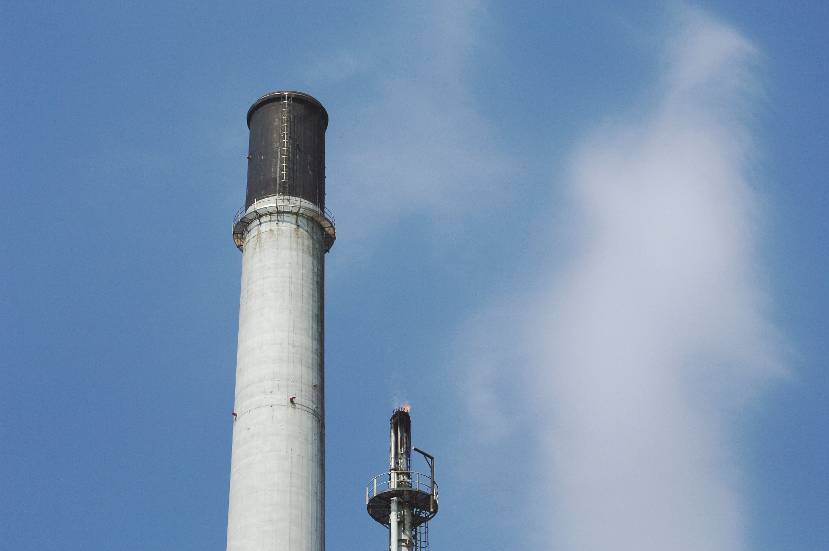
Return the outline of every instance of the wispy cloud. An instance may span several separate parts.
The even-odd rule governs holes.
[[[489,348],[525,351],[526,358],[499,359],[497,354],[481,353],[470,375],[470,407],[492,422],[493,438],[530,426],[540,460],[534,467],[545,499],[532,506],[536,532],[554,549],[686,550],[733,551],[745,548],[746,507],[741,491],[740,449],[733,441],[737,416],[765,382],[782,372],[779,338],[770,319],[757,249],[763,215],[749,176],[756,149],[751,138],[750,111],[759,91],[751,72],[758,56],[755,47],[734,29],[697,11],[685,10],[666,46],[664,80],[656,85],[655,102],[645,115],[605,124],[576,147],[566,180],[573,254],[562,270],[544,269],[537,292],[527,300],[515,298],[476,321],[465,345],[476,346],[474,335],[502,335],[504,327],[518,327]],[[535,418],[531,423],[491,396],[518,385],[529,404],[522,412]],[[509,377],[498,376],[496,362],[508,367]]]
[[[498,150],[493,129],[476,103],[468,75],[472,55],[480,45],[478,27],[487,18],[479,2],[442,3],[428,2],[400,6],[393,24],[373,36],[367,52],[378,75],[362,84],[372,92],[363,96],[353,92],[348,128],[340,127],[331,137],[332,163],[338,167],[338,187],[332,186],[332,204],[336,204],[340,228],[351,236],[359,237],[405,216],[423,214],[439,216],[458,211],[475,195],[491,188],[498,177],[504,173],[506,163]]]
[[[320,54],[308,64],[306,79],[311,82],[339,82],[359,75],[370,69],[371,63],[365,52],[360,52],[344,49],[333,53]]]

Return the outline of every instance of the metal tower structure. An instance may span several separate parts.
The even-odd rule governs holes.
[[[242,269],[227,538],[227,551],[324,551],[324,256],[335,240],[334,223],[325,208],[325,157],[324,138],[329,116],[318,100],[301,92],[279,91],[263,95],[248,109],[247,122],[250,131],[246,201],[233,222],[233,239],[242,253]]]
[[[435,460],[433,456],[417,448],[412,448],[411,433],[411,419],[408,407],[395,409],[390,421],[390,446],[389,471],[376,476],[371,481],[366,489],[366,506],[370,517],[389,529],[389,551],[424,551],[428,549],[428,522],[438,513],[438,489],[434,473]],[[423,456],[429,468],[429,475],[412,470],[412,449]]]

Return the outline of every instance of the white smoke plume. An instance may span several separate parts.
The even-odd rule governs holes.
[[[663,77],[650,107],[632,119],[605,125],[575,149],[566,183],[571,257],[561,266],[547,269],[536,295],[516,309],[500,304],[472,335],[510,335],[502,350],[524,347],[530,353],[512,363],[511,372],[523,366],[521,394],[531,396],[524,420],[515,411],[505,411],[493,394],[503,395],[510,382],[495,377],[492,362],[509,363],[494,353],[491,338],[470,382],[472,408],[494,422],[494,438],[534,426],[538,461],[533,470],[540,497],[531,514],[544,548],[581,551],[672,550],[736,551],[746,548],[746,505],[737,426],[750,401],[770,378],[782,373],[778,337],[770,320],[758,246],[762,209],[751,177],[756,147],[751,138],[751,108],[760,94],[752,74],[759,55],[753,45],[732,28],[699,13],[687,11],[667,45]],[[501,323],[518,323],[520,335],[502,331]]]

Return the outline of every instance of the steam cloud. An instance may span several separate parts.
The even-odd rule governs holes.
[[[470,375],[470,407],[491,421],[495,440],[520,427],[539,427],[536,434],[543,499],[533,505],[534,525],[544,532],[544,548],[575,550],[738,550],[746,548],[746,519],[736,422],[766,381],[782,372],[778,338],[769,317],[757,246],[761,214],[750,176],[755,148],[751,139],[749,109],[759,95],[752,71],[758,52],[735,30],[697,12],[686,11],[666,50],[664,77],[649,113],[631,120],[606,125],[576,148],[566,180],[573,254],[562,270],[547,269],[536,295],[516,309],[512,300],[493,308],[471,335],[507,334],[512,346],[485,343],[486,353]],[[537,420],[523,423],[514,411],[507,411],[492,397],[510,384],[495,375],[504,350],[515,350],[515,342],[523,343],[529,358],[515,359],[510,370],[526,365],[521,393],[533,395],[524,414]],[[517,322],[517,335],[503,330],[506,322]]]

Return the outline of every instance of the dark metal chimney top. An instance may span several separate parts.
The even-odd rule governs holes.
[[[328,124],[328,114],[320,102],[308,94],[294,91],[274,91],[262,96],[252,104],[247,113],[247,125],[249,129],[249,141],[246,200],[245,209],[261,199],[278,196],[303,200],[314,204],[321,212],[325,212],[325,134]]]
[[[321,102],[309,94],[298,91],[284,90],[286,91],[275,91],[269,92],[259,98],[252,104],[247,113],[247,124],[249,129],[252,115],[259,107],[265,104],[273,102],[281,102],[287,96],[292,101],[302,101],[316,106],[321,109],[324,116],[325,127],[327,128],[328,120],[328,114]]]

